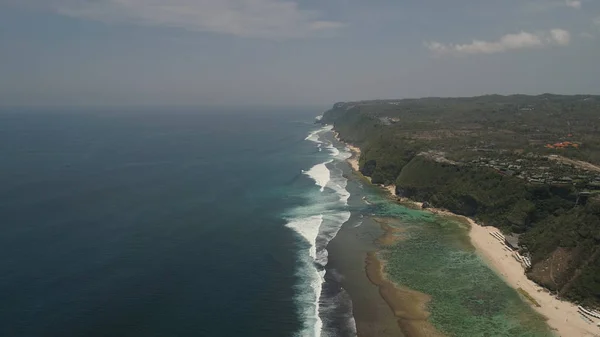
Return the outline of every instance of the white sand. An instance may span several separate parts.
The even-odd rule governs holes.
[[[470,218],[464,217],[472,225],[469,235],[472,243],[475,247],[478,254],[504,279],[507,284],[515,289],[521,288],[537,301],[540,307],[536,306],[528,300],[524,299],[534,309],[547,318],[547,323],[554,331],[557,336],[564,337],[593,336],[600,337],[600,327],[582,320],[575,304],[557,299],[546,290],[527,278],[521,265],[505,247],[502,243],[489,234],[493,231],[498,232],[500,231],[492,226],[484,227],[477,224]],[[349,149],[353,152],[353,156],[348,160],[354,171],[359,171],[358,159],[360,155],[360,148],[346,144]],[[431,208],[427,210],[436,214],[458,216],[446,210]],[[395,185],[384,186],[394,197],[395,194]],[[422,203],[412,202],[420,207]],[[597,319],[593,319],[596,324]]]
[[[339,137],[338,133],[334,131],[334,135],[335,139],[341,142],[346,145],[346,146],[352,153],[352,155],[347,161],[350,165],[353,170],[359,173],[360,173],[359,169],[359,159],[361,154],[361,150],[357,147],[350,144],[342,141]]]
[[[471,241],[477,251],[496,272],[501,275],[507,284],[514,288],[522,288],[542,306],[540,307],[530,304],[533,308],[548,319],[547,323],[555,332],[558,336],[565,337],[588,336],[600,336],[600,328],[583,320],[577,310],[577,306],[569,302],[560,300],[551,295],[548,291],[527,278],[520,263],[516,261],[511,252],[505,250],[504,245],[490,234],[491,231],[499,232],[496,228],[480,226],[470,219],[468,219],[471,225],[470,235]]]
[[[354,154],[347,161],[351,166],[353,170],[358,172],[359,170],[359,161],[360,155],[361,153],[359,148],[348,144],[346,145],[348,148]]]
[[[395,196],[396,187],[395,185],[389,185],[384,187],[392,196]]]

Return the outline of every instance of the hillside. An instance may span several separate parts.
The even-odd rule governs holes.
[[[527,272],[528,277],[566,298],[597,307],[600,303],[600,166],[600,96],[579,95],[569,96],[545,94],[537,96],[486,96],[467,98],[435,98],[349,102],[337,103],[323,115],[322,123],[332,124],[343,140],[361,147],[360,170],[375,183],[396,184],[398,194],[474,218],[481,223],[501,228],[504,232],[518,234],[521,253],[531,256],[532,266]]]

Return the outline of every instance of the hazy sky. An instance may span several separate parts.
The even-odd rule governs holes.
[[[216,104],[321,105],[346,100],[432,96],[467,96],[491,93],[600,93],[600,0],[205,0],[0,0],[0,105],[109,105],[154,104],[212,105]]]

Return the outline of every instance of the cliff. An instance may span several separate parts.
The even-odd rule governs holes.
[[[529,278],[564,297],[589,305],[600,305],[600,198],[578,199],[579,190],[573,185],[532,184],[525,180],[490,167],[477,167],[466,161],[452,160],[461,157],[461,151],[432,140],[415,137],[399,128],[385,122],[381,114],[374,113],[372,107],[350,103],[338,103],[323,115],[322,123],[333,124],[341,139],[361,147],[362,151],[359,163],[362,174],[372,177],[373,183],[395,184],[397,194],[476,219],[480,223],[501,228],[504,232],[521,234],[519,243],[523,254],[530,254],[533,266],[526,272]],[[442,150],[450,151],[450,160]],[[455,142],[464,141],[459,137]],[[399,119],[402,124],[402,114]]]

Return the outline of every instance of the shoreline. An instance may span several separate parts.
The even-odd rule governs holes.
[[[534,310],[546,318],[546,322],[555,335],[562,337],[589,336],[600,336],[600,329],[596,326],[585,321],[580,316],[576,304],[556,298],[546,289],[527,278],[521,264],[512,256],[512,252],[507,251],[502,243],[492,236],[491,232],[500,232],[497,228],[490,226],[485,227],[478,224],[472,219],[464,216],[458,215],[446,210],[437,208],[427,208],[422,210],[441,216],[457,218],[469,224],[470,228],[468,235],[471,243],[475,249],[476,254],[484,260],[486,264],[512,288],[519,292],[524,301]],[[380,287],[380,294],[389,305],[399,319],[399,325],[404,331],[400,318],[396,314],[393,303],[393,294],[391,299],[385,297],[381,287],[389,288],[391,284],[396,291],[384,291],[389,296],[395,292],[401,292],[402,288],[387,279],[383,270],[386,261],[379,260],[374,252],[368,256],[366,262],[367,275],[372,283]],[[395,201],[408,206],[421,209],[423,203],[396,196],[396,185],[385,186],[381,185]],[[343,142],[353,154],[347,161],[355,172],[364,177],[359,170],[359,158],[361,153],[360,148]],[[370,265],[380,266],[381,271],[377,277],[373,276],[373,270],[369,271]],[[335,134],[336,139],[340,140],[337,133]],[[379,283],[373,282],[374,278]]]
[[[368,253],[365,262],[365,269],[367,277],[372,284],[378,287],[379,293],[391,309],[393,314],[396,319],[401,332],[407,336],[416,336],[443,337],[444,335],[435,329],[435,328],[428,320],[430,314],[426,309],[427,304],[430,300],[430,296],[426,294],[407,288],[399,286],[387,278],[384,270],[386,262],[377,256],[377,252],[373,251]]]
[[[527,278],[521,264],[513,257],[512,253],[505,250],[504,245],[492,236],[490,232],[500,232],[497,228],[489,226],[485,227],[475,223],[472,219],[460,216],[469,222],[470,226],[469,237],[478,254],[506,283],[519,292],[523,291],[528,295],[523,297],[531,297],[536,303],[527,298],[524,299],[531,307],[547,319],[547,323],[556,335],[563,337],[580,336],[600,336],[600,329],[594,325],[586,322],[581,318],[576,304],[556,298],[546,289]]]

